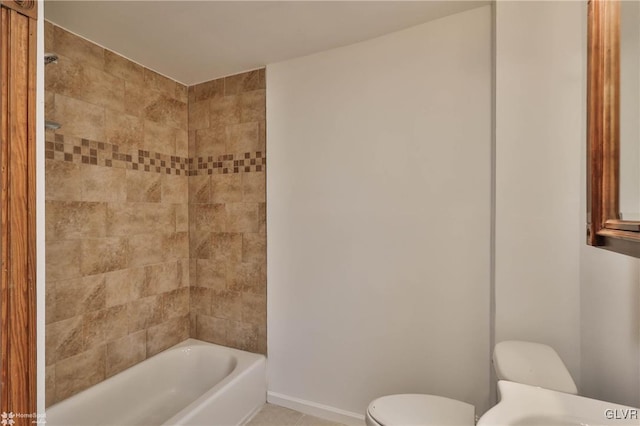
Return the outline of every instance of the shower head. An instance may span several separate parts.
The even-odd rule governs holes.
[[[56,130],[62,127],[61,126],[59,123],[52,121],[45,120],[45,129],[50,130]]]
[[[58,55],[54,53],[45,53],[45,58],[44,56],[45,61],[45,65],[47,65],[53,63],[57,63],[58,61]]]

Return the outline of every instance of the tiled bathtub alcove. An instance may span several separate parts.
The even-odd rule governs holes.
[[[264,69],[203,83],[189,88],[46,22],[45,29],[45,50],[59,54],[59,62],[46,68],[46,119],[61,122],[60,130],[46,132],[46,385],[47,405],[60,401],[133,365],[190,336],[255,352],[266,353],[265,86]]]

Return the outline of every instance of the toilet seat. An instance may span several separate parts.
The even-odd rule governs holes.
[[[473,426],[475,422],[475,410],[473,405],[448,398],[433,395],[419,394],[395,394],[381,397],[371,402],[367,410],[366,420],[369,426],[392,426],[396,425],[409,426]]]

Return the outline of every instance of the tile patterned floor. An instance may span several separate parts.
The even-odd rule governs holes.
[[[343,426],[342,424],[333,422],[305,414],[286,408],[270,404],[265,404],[261,410],[245,425],[248,426]]]

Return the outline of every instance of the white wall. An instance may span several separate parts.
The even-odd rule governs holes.
[[[496,306],[496,341],[513,338],[534,340],[552,345],[559,351],[584,395],[640,407],[640,260],[586,246],[586,2],[500,2],[496,11]]]
[[[496,273],[495,281],[496,305],[495,331],[497,341],[514,339],[535,341],[551,345],[559,352],[576,381],[580,382],[580,246],[583,242],[584,223],[581,219],[581,196],[585,192],[581,170],[584,158],[581,154],[586,137],[585,128],[586,2],[500,2],[496,6]]]
[[[580,390],[582,394],[604,400],[640,407],[640,260],[588,246],[582,246],[581,340],[582,366],[582,386]]]
[[[583,242],[580,253],[581,267],[581,315],[580,320],[582,367],[582,393],[588,396],[638,407],[640,406],[640,260],[588,246]],[[637,25],[640,14],[640,3],[633,1],[627,1],[622,3],[621,52],[621,114],[620,135],[621,139],[620,168],[620,209],[624,218],[638,220],[640,170],[638,166],[640,132],[639,119],[639,86],[638,71],[640,67],[639,54],[640,32]],[[582,191],[582,204],[586,212],[586,191]],[[586,183],[586,165],[583,169],[583,179]]]
[[[313,406],[320,404],[323,416],[330,412],[359,416],[373,398],[390,393],[417,392],[440,394],[475,404],[479,413],[487,409],[489,397],[489,301],[491,182],[491,8],[486,6],[369,41],[267,66],[267,115],[269,171],[267,180],[269,400],[313,413]]]
[[[582,393],[588,396],[640,407],[640,260],[581,244],[581,325]],[[624,218],[637,219],[640,206],[638,184],[640,178],[639,157],[640,153],[638,113],[639,109],[639,76],[640,63],[638,54],[640,32],[637,23],[640,16],[640,3],[627,1],[622,4],[621,53],[621,170],[621,209]],[[586,169],[582,174],[586,181]]]

